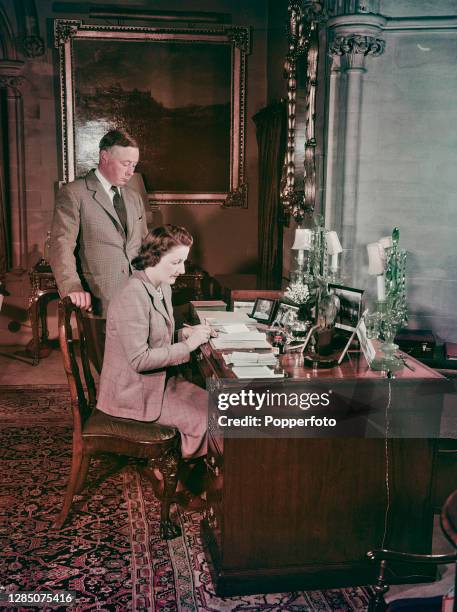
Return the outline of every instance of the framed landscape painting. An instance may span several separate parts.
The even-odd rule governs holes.
[[[243,207],[247,206],[247,187],[245,181],[245,136],[246,57],[249,52],[250,33],[248,27],[216,25],[194,28],[165,28],[124,26],[86,25],[79,21],[57,19],[54,24],[56,44],[60,59],[63,171],[63,181],[70,181],[95,167],[98,159],[98,142],[109,129],[125,129],[138,141],[140,149],[140,164],[138,171],[142,174],[151,203],[213,203]]]

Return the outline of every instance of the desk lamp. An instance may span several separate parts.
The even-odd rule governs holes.
[[[312,230],[308,229],[298,228],[295,231],[295,238],[291,249],[297,251],[296,261],[296,265],[293,276],[293,282],[303,283],[305,275],[305,251],[310,251],[312,246]]]

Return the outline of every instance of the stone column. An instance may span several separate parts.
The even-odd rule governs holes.
[[[326,197],[326,220],[340,235],[346,251],[345,272],[352,271],[352,254],[351,245],[355,245],[355,228],[358,197],[358,173],[360,158],[360,120],[363,91],[363,76],[366,69],[366,58],[370,56],[375,57],[381,55],[386,44],[379,35],[386,19],[378,15],[345,15],[329,20],[330,42],[330,55],[333,63],[330,79],[330,88],[328,126],[328,136],[327,185],[331,188]]]
[[[327,135],[325,181],[325,226],[340,232],[342,223],[341,218],[342,205],[339,190],[341,172],[338,170],[343,166],[340,162],[342,155],[340,155],[338,146],[340,129],[341,125],[340,116],[341,99],[344,99],[341,82],[341,64],[339,56],[333,56],[330,71],[328,94]]]
[[[0,88],[6,91],[7,130],[8,152],[8,166],[5,170],[9,178],[9,189],[7,195],[7,202],[9,202],[9,214],[11,222],[11,249],[13,272],[22,274],[27,268],[27,257],[28,253],[25,186],[24,121],[23,100],[20,88],[24,80],[19,76],[23,65],[21,61],[0,61]]]

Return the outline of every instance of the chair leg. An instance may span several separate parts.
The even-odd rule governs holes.
[[[455,565],[455,570],[454,589],[454,597],[453,608],[453,612],[457,612],[457,562],[453,565]]]
[[[377,583],[374,587],[374,595],[370,601],[368,607],[368,612],[383,612],[387,609],[387,605],[384,598],[385,593],[389,590],[389,585],[387,585],[384,578],[385,574],[386,565],[386,561],[382,560],[380,563],[380,567],[377,579]]]
[[[158,477],[155,473],[156,469],[160,471],[157,460],[150,459],[146,465],[140,469],[143,476],[151,483],[152,487],[155,497],[161,501],[163,500],[164,492],[164,486],[163,479]]]
[[[75,493],[78,494],[83,489],[87,475],[90,463],[90,456],[84,454],[82,458],[78,476],[75,489]]]
[[[81,464],[83,460],[83,453],[82,448],[73,448],[72,462],[70,474],[64,499],[61,511],[54,523],[54,528],[59,529],[62,527],[66,520],[73,501],[73,497],[76,491],[77,484],[79,480],[80,470]]]
[[[170,518],[170,505],[176,490],[177,483],[178,469],[179,453],[177,449],[173,449],[164,456],[157,460],[158,467],[163,475],[164,483],[164,491],[161,505],[160,534],[161,538],[168,540],[173,539],[181,535],[181,531],[180,527],[172,522]]]

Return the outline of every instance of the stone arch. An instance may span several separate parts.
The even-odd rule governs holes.
[[[15,38],[13,29],[6,13],[2,6],[0,6],[0,60],[17,60],[17,55],[15,43]]]
[[[30,58],[38,57],[44,54],[45,50],[45,45],[43,39],[40,35],[39,26],[38,15],[36,7],[35,0],[15,0],[14,5],[18,29],[18,46],[25,57]]]

